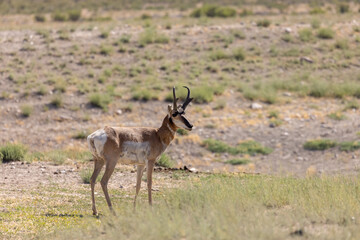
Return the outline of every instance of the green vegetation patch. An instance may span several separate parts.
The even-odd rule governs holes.
[[[89,100],[90,104],[94,107],[100,108],[106,111],[107,111],[108,107],[108,106],[111,102],[112,101],[111,97],[107,94],[94,93],[89,96]]]
[[[173,167],[174,163],[170,156],[164,153],[157,159],[156,163],[159,167],[160,166],[164,167],[169,168]]]
[[[330,39],[334,38],[335,34],[335,33],[332,29],[328,28],[322,28],[318,30],[317,37],[321,39]]]
[[[343,151],[348,151],[346,152],[354,151],[360,149],[360,142],[358,141],[346,141],[348,142],[344,142],[340,143],[340,150]]]
[[[198,18],[203,17],[220,17],[225,18],[232,17],[236,16],[236,12],[237,13],[235,9],[230,7],[224,6],[209,5],[205,5],[192,11],[190,15],[192,17]]]
[[[56,233],[57,239],[167,239],[171,238],[196,239],[238,239],[240,235],[245,239],[257,239],[261,238],[272,239],[302,239],[301,235],[297,238],[294,232],[303,232],[315,224],[324,230],[316,232],[316,238],[325,239],[343,239],[352,234],[357,234],[357,222],[353,220],[355,216],[360,216],[360,204],[358,200],[360,193],[360,184],[359,177],[340,176],[304,178],[269,176],[245,176],[210,175],[195,182],[184,183],[185,187],[162,191],[161,195],[155,196],[155,202],[151,208],[147,205],[146,199],[137,204],[137,211],[133,211],[132,199],[127,201],[116,201],[115,209],[119,216],[102,216],[100,221],[94,218],[86,227],[80,226],[69,231]],[[306,236],[315,236],[309,231],[305,231]],[[294,228],[300,222],[305,225]]]
[[[28,150],[24,145],[15,143],[8,143],[3,146],[0,147],[1,158],[2,162],[21,161],[23,161]]]
[[[79,173],[83,183],[86,184],[90,184],[91,177],[93,173],[93,169],[91,168],[85,168],[80,171],[80,173]],[[97,176],[96,181],[97,182],[99,182],[101,179],[103,175],[103,173],[101,173]]]
[[[242,154],[248,154],[252,155],[261,154],[265,155],[270,154],[273,150],[270,148],[262,146],[260,143],[252,140],[249,140],[242,142],[235,147],[233,147],[221,141],[213,139],[207,139],[203,141],[203,146],[206,148],[210,151],[216,153],[222,153],[227,152],[233,155]]]
[[[335,141],[327,139],[318,139],[314,140],[310,140],[308,141],[303,145],[304,149],[309,150],[314,150],[312,151],[320,150],[324,150],[335,147],[337,144]]]
[[[331,113],[327,116],[330,118],[334,120],[341,121],[339,120],[344,120],[346,119],[346,115],[342,114],[344,113],[338,112],[333,112],[335,113]]]
[[[148,27],[150,28],[146,28],[139,36],[138,42],[140,47],[145,47],[146,45],[155,43],[162,44],[166,44],[170,42],[169,37],[168,37],[164,34],[158,33],[156,29],[152,27]]]
[[[225,162],[225,163],[233,165],[245,165],[249,163],[250,161],[249,159],[243,158],[241,159],[232,159]]]

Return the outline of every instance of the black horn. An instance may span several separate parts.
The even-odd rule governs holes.
[[[182,86],[188,90],[188,93],[185,101],[182,105],[183,110],[185,111],[185,110],[187,106],[193,99],[194,98],[190,98],[190,89],[186,86]]]
[[[176,98],[175,87],[174,85],[173,90],[173,110],[177,110],[177,100],[179,99]]]

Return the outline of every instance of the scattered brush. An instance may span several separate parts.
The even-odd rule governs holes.
[[[324,150],[335,147],[337,145],[336,142],[328,139],[317,139],[315,140],[310,140],[308,141],[303,145],[304,149],[309,150],[317,151],[318,150]]]
[[[221,141],[212,139],[208,139],[203,141],[203,146],[205,147],[210,151],[216,153],[222,153],[227,152],[233,155],[242,154],[247,154],[252,155],[261,154],[265,155],[270,154],[273,150],[270,148],[262,146],[261,144],[255,141],[251,140],[246,141],[242,142],[235,147],[230,146],[227,144]]]
[[[93,169],[89,168],[85,168],[80,171],[80,173],[79,173],[83,183],[86,184],[90,184],[91,177],[93,173]],[[103,173],[101,173],[97,176],[96,181],[97,182],[99,182],[103,176]]]
[[[340,150],[343,151],[348,151],[346,152],[354,151],[360,149],[360,142],[358,141],[347,141],[349,142],[344,142],[340,143]]]
[[[33,107],[30,105],[24,105],[22,106],[21,107],[21,115],[26,118],[30,116],[31,115],[33,111]]]
[[[244,158],[242,159],[232,159],[225,162],[225,163],[233,165],[245,165],[249,163],[251,161],[248,159]]]
[[[89,101],[91,105],[91,106],[103,109],[105,112],[108,108],[109,103],[110,104],[112,100],[110,96],[107,94],[94,93],[89,96]]]
[[[20,144],[12,143],[8,143],[0,147],[0,151],[1,157],[2,162],[19,161],[23,161],[26,153],[27,153],[28,149],[24,145]]]
[[[173,167],[174,164],[172,159],[167,154],[163,153],[158,159],[156,162],[157,165],[160,166],[164,167],[169,168]]]
[[[335,113],[330,113],[328,116],[329,118],[335,120],[339,121],[347,119],[346,118],[346,117],[343,113],[339,112],[333,112]]]

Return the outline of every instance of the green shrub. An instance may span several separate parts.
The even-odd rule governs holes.
[[[24,145],[20,144],[12,143],[8,143],[3,146],[0,147],[0,152],[2,156],[2,162],[19,161],[23,161],[26,153],[27,153],[27,149]]]
[[[248,154],[252,155],[261,154],[265,155],[270,154],[273,150],[270,148],[262,146],[261,144],[255,141],[251,140],[246,141],[242,142],[235,147],[230,146],[224,142],[212,139],[207,139],[203,141],[203,146],[206,148],[210,151],[216,153],[222,153],[227,152],[233,155],[242,154]]]
[[[314,7],[316,8],[312,8],[310,11],[310,14],[324,14],[326,11],[319,7]]]
[[[4,155],[3,157],[3,155],[1,151],[0,154],[0,163],[2,163]]]
[[[54,12],[56,13],[53,13],[52,17],[54,21],[62,22],[67,21],[67,17],[65,13],[58,12]]]
[[[124,44],[129,43],[131,38],[131,35],[127,34],[123,34],[120,38],[119,41]]]
[[[266,155],[270,154],[273,150],[271,148],[262,146],[260,143],[252,140],[247,140],[249,141],[240,142],[242,143],[238,144],[236,148],[239,153],[244,154],[248,154],[252,155],[261,154]]]
[[[212,5],[204,5],[203,7],[199,8],[196,9],[191,12],[190,16],[193,17],[197,18],[202,17],[220,17],[224,18],[237,16],[236,15],[236,10],[230,7],[223,7]]]
[[[72,21],[78,21],[81,17],[81,10],[75,9],[74,10],[70,10],[68,13],[68,19]]]
[[[314,19],[311,21],[311,25],[313,29],[318,29],[321,25],[321,24],[320,20],[316,19]]]
[[[190,133],[188,131],[180,128],[179,129],[178,128],[176,132],[179,133],[177,134],[184,136],[182,135],[187,135]]]
[[[262,27],[269,27],[271,25],[271,21],[267,19],[261,19],[263,20],[259,20],[256,22],[257,26]]]
[[[89,96],[89,101],[91,105],[91,106],[103,109],[105,111],[107,111],[108,107],[108,106],[111,102],[112,101],[111,97],[107,94],[94,93]]]
[[[233,57],[238,61],[243,61],[245,58],[245,52],[243,48],[236,48],[233,52]]]
[[[225,162],[226,163],[233,165],[245,165],[249,163],[251,161],[248,159],[244,158],[242,159],[232,159]]]
[[[174,164],[171,158],[167,154],[163,153],[158,159],[156,163],[159,167],[160,166],[164,167],[169,168],[173,167]]]
[[[346,116],[340,112],[333,112],[335,113],[331,113],[327,116],[330,118],[334,120],[337,120],[338,121],[346,119]]]
[[[348,41],[345,39],[338,39],[335,44],[335,46],[334,44],[335,48],[339,49],[344,50],[349,48]]]
[[[146,102],[152,100],[158,100],[158,96],[152,91],[147,89],[137,89],[139,90],[135,90],[132,95],[132,99],[138,101],[142,101]]]
[[[360,149],[360,142],[358,141],[350,141],[348,142],[344,142],[340,143],[340,150],[343,151],[348,151],[346,152],[354,151]]]
[[[63,101],[61,95],[55,95],[52,99],[50,103],[50,104],[56,108],[59,108],[63,106]]]
[[[89,134],[89,132],[84,130],[82,131],[80,131],[75,134],[74,134],[72,138],[77,139],[86,139]]]
[[[54,165],[60,165],[64,164],[64,163],[68,157],[67,156],[65,152],[61,150],[56,150],[46,153],[46,157],[45,155],[46,160],[50,160]]]
[[[100,38],[104,38],[105,39],[109,37],[109,31],[102,31],[100,35],[99,36]]]
[[[22,106],[21,107],[21,115],[24,117],[28,117],[32,114],[33,110],[33,107],[30,105],[24,105]]]
[[[164,34],[159,34],[155,28],[146,28],[139,36],[138,42],[140,47],[143,47],[149,44],[157,43],[161,44],[165,44],[169,43],[169,38]]]
[[[194,88],[191,90],[194,103],[200,103],[200,104],[204,103],[208,103],[212,101],[215,93],[215,89],[214,87],[206,86],[200,86],[202,87],[198,87]]]
[[[308,42],[312,40],[313,40],[313,34],[311,30],[312,29],[306,28],[299,31],[299,39],[304,42]]]
[[[326,95],[330,93],[328,92],[329,88],[329,84],[324,81],[314,81],[310,87],[310,89],[308,95],[314,97],[318,98],[326,96]]]
[[[85,168],[80,171],[80,173],[79,173],[83,183],[86,184],[90,184],[91,177],[93,173],[93,169],[89,168]],[[99,182],[103,176],[103,173],[101,173],[97,176],[96,181],[97,182]]]
[[[347,3],[340,3],[337,5],[337,9],[339,13],[343,14],[349,12],[349,4]]]
[[[314,150],[312,151],[320,150],[324,150],[335,147],[336,146],[336,142],[328,139],[318,139],[314,140],[310,140],[308,141],[303,145],[304,149],[309,150]]]
[[[330,39],[334,38],[335,33],[332,29],[328,28],[323,28],[319,29],[319,30],[317,34],[317,37],[323,39]]]
[[[216,60],[226,59],[230,57],[229,55],[224,52],[224,51],[220,49],[215,49],[217,50],[212,51],[209,56],[212,61],[218,61]]]
[[[46,20],[45,16],[41,14],[36,14],[34,17],[35,21],[38,22],[45,22]]]
[[[218,7],[215,13],[216,17],[220,17],[225,18],[232,17],[236,16],[236,10],[230,7]]]
[[[151,19],[152,17],[152,16],[146,13],[144,13],[141,15],[141,19],[144,20]]]
[[[99,53],[103,55],[112,55],[110,54],[114,51],[113,50],[112,46],[105,45],[101,45]]]

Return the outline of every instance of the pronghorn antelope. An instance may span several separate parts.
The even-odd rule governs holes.
[[[89,135],[87,138],[90,150],[94,158],[94,171],[91,177],[91,183],[92,205],[93,214],[97,216],[97,212],[95,204],[94,190],[96,179],[103,166],[106,165],[105,172],[101,180],[101,185],[108,205],[111,211],[113,211],[111,201],[108,192],[107,185],[118,161],[121,163],[137,165],[137,173],[136,192],[134,202],[134,208],[136,205],[136,199],[140,189],[143,171],[146,165],[147,171],[148,200],[150,205],[152,204],[152,198],[151,193],[153,168],[156,160],[165,150],[174,138],[176,130],[180,128],[191,131],[193,126],[185,117],[185,110],[189,103],[194,99],[190,97],[190,89],[184,85],[188,92],[185,102],[181,105],[177,107],[177,100],[174,86],[173,91],[173,106],[168,105],[168,113],[165,117],[160,128],[152,128],[138,127],[134,128],[126,127],[110,127],[106,126],[102,129],[100,129]]]

